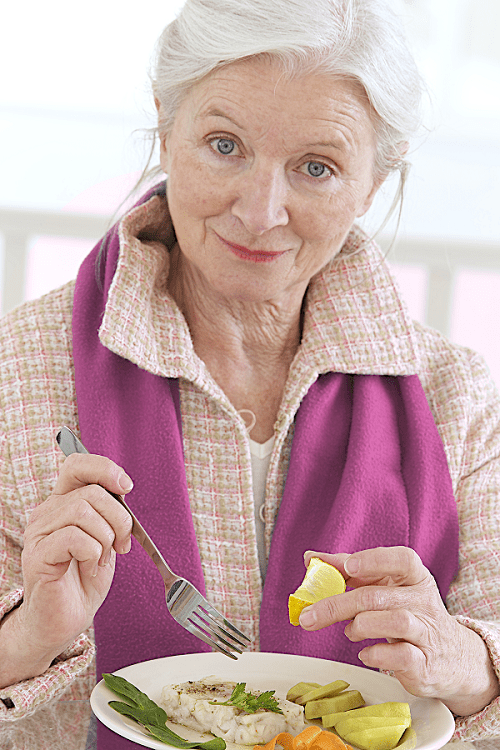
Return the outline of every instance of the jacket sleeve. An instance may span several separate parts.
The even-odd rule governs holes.
[[[3,721],[11,722],[25,717],[68,691],[71,698],[87,699],[92,681],[92,671],[95,648],[88,634],[81,634],[69,648],[56,659],[44,674],[4,688],[0,690],[0,728]],[[3,617],[23,601],[21,563],[22,539],[24,530],[23,513],[18,512],[21,508],[15,487],[12,482],[13,473],[8,453],[6,436],[0,436],[0,476],[2,480],[0,508],[0,629]]]
[[[52,292],[39,300],[26,303],[2,318],[0,322],[0,629],[3,617],[22,601],[23,583],[21,560],[24,532],[31,510],[49,496],[56,480],[63,457],[55,443],[55,435],[63,424],[76,427],[77,413],[72,374],[71,310],[73,288],[71,284]],[[0,727],[14,727],[13,723],[58,699],[87,701],[95,681],[94,650],[92,631],[79,636],[69,648],[57,658],[43,675],[0,689]]]
[[[454,376],[459,382],[453,397],[446,408],[450,411],[454,409],[461,412],[463,419],[449,419],[446,426],[449,454],[454,453],[455,469],[455,491],[460,526],[459,572],[450,589],[446,602],[448,610],[459,622],[477,632],[486,644],[496,675],[500,680],[500,397],[482,358],[466,351],[466,365],[454,368]],[[500,697],[478,713],[465,718],[456,718],[455,739],[477,740],[500,734]]]
[[[59,697],[72,687],[75,680],[91,666],[94,654],[94,646],[86,635],[82,634],[70,647],[55,660],[47,671],[43,674],[7,687],[0,690],[0,731],[3,722],[13,722],[34,713],[39,708],[45,706]],[[0,599],[0,618],[4,617],[11,609],[22,601],[22,590],[18,589],[9,593]]]

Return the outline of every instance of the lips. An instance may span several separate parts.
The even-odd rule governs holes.
[[[287,251],[269,251],[257,249],[251,249],[228,241],[221,237],[217,234],[223,245],[231,251],[235,255],[241,259],[259,263],[265,263],[272,262],[282,255]]]

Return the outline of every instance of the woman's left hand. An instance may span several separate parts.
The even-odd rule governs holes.
[[[485,644],[479,635],[459,622],[447,612],[433,577],[413,550],[405,547],[368,549],[351,555],[307,552],[305,556],[305,566],[314,555],[333,565],[343,573],[350,591],[324,599],[304,609],[299,622],[305,630],[317,630],[337,622],[349,620],[344,632],[352,642],[382,638],[389,642],[369,646],[360,651],[359,658],[366,666],[392,672],[407,691],[420,697],[438,697],[457,715],[467,716],[480,711],[500,693],[499,685]]]

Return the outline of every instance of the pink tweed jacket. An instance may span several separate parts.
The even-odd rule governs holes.
[[[382,254],[374,243],[367,243],[359,230],[352,231],[340,255],[312,280],[307,294],[303,339],[291,368],[275,429],[275,441],[266,488],[265,513],[267,546],[282,494],[293,433],[293,420],[303,396],[321,372],[335,371],[370,374],[401,375],[419,374],[447,454],[460,520],[460,570],[446,601],[449,612],[484,638],[496,671],[500,670],[500,400],[482,359],[471,351],[451,343],[437,332],[412,321]],[[123,217],[120,227],[120,259],[100,331],[101,342],[111,350],[156,374],[179,378],[187,479],[208,598],[252,638],[257,651],[261,582],[254,522],[250,450],[245,424],[194,351],[187,325],[177,306],[158,282],[168,270],[164,246],[139,239],[142,229],[165,222],[165,201],[155,196]],[[53,439],[63,423],[78,432],[72,353],[71,317],[74,283],[70,283],[40,299],[21,306],[0,321],[0,618],[22,600],[21,555],[24,529],[31,510],[50,494],[63,458]],[[88,698],[94,684],[94,635],[89,629],[42,675],[0,691],[0,747],[81,748],[88,721]],[[500,701],[496,700],[477,715],[457,720],[455,739],[484,739],[500,733]],[[38,744],[20,744],[34,727],[38,728]],[[43,722],[52,728],[46,739],[40,739]]]

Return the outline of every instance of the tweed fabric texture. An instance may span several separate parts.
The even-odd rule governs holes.
[[[275,429],[275,442],[269,468],[265,503],[266,537],[268,546],[284,485],[293,434],[293,421],[301,400],[320,373],[332,371],[388,375],[419,375],[445,448],[456,498],[460,524],[460,571],[445,602],[450,612],[481,635],[486,643],[496,670],[500,673],[500,515],[497,511],[500,488],[500,400],[483,361],[478,355],[450,343],[437,332],[412,322],[393,278],[377,246],[354,229],[338,257],[312,280],[307,296],[302,343],[291,367]],[[166,218],[164,200],[157,196],[128,214],[121,222],[119,264],[100,331],[101,342],[113,351],[155,374],[179,378],[187,479],[208,598],[242,629],[254,636],[254,648],[258,649],[258,625],[261,584],[254,525],[250,451],[245,425],[193,349],[188,327],[174,301],[163,291],[162,281],[168,272],[168,257],[159,241],[140,239],[145,229],[163,224]],[[22,582],[20,558],[23,534],[30,510],[49,496],[63,459],[53,439],[63,423],[78,432],[71,350],[71,315],[74,284],[69,284],[36,301],[25,304],[0,321],[2,348],[0,378],[0,449],[2,496],[0,520],[0,616],[19,603]],[[12,699],[13,708],[0,701],[0,722],[16,722],[55,701],[87,699],[94,684],[93,632],[89,630],[43,675],[0,691],[0,699]],[[457,720],[456,738],[475,739],[500,732],[500,700],[495,701],[478,715]]]

